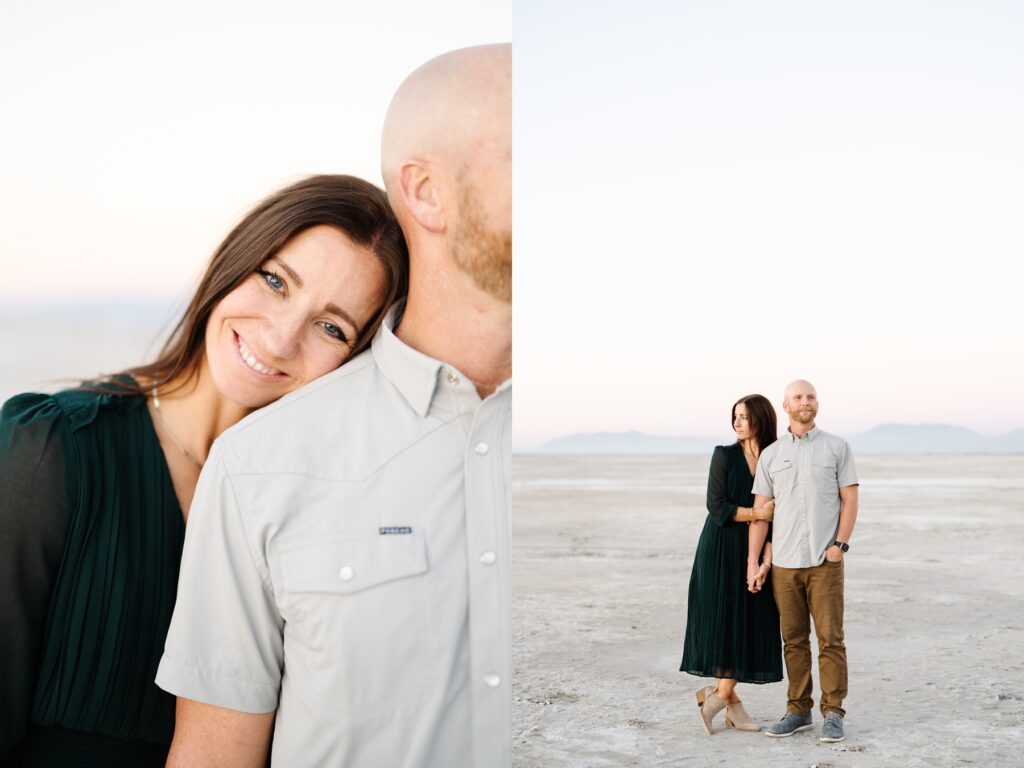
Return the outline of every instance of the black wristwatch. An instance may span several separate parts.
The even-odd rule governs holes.
[[[841,551],[845,553],[849,551],[849,545],[846,543],[835,539],[831,546],[835,546],[839,547]]]

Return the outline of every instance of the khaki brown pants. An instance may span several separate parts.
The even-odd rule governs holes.
[[[842,703],[847,694],[848,674],[843,627],[844,599],[844,563],[825,561],[817,567],[791,569],[775,566],[772,570],[773,595],[779,612],[788,682],[788,700],[787,711],[805,715],[813,709],[810,637],[810,621],[812,618],[819,646],[818,664],[821,693],[820,710],[823,716],[830,710],[845,716]]]

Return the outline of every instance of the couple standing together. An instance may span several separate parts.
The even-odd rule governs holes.
[[[715,448],[710,469],[707,497],[708,514],[695,554],[689,590],[687,624],[681,670],[697,676],[717,678],[716,685],[701,688],[696,695],[702,725],[710,736],[714,718],[724,709],[726,726],[758,732],[734,690],[738,682],[765,683],[782,680],[780,630],[789,682],[786,714],[764,732],[771,737],[784,737],[812,727],[812,696],[810,623],[813,619],[819,650],[820,710],[824,718],[821,741],[834,742],[845,739],[842,703],[847,694],[847,664],[843,630],[845,557],[858,511],[858,482],[852,453],[846,441],[816,428],[817,392],[808,381],[798,380],[786,386],[783,407],[790,421],[786,434],[777,440],[776,411],[763,395],[746,396],[733,405],[732,424],[738,442]]]
[[[314,176],[273,194],[246,215],[215,252],[195,295],[157,360],[56,394],[25,393],[5,402],[0,421],[0,764],[22,766],[266,766],[407,766],[508,766],[511,762],[511,611],[509,541],[511,390],[511,48],[496,44],[454,51],[423,64],[398,87],[384,122],[380,162],[387,192],[352,176]]]

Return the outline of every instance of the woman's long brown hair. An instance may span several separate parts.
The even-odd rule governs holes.
[[[775,410],[768,399],[760,394],[752,394],[739,399],[732,407],[732,420],[730,426],[735,423],[736,406],[743,403],[746,407],[748,416],[748,422],[753,433],[753,437],[758,446],[758,454],[777,439],[777,418]]]
[[[87,389],[120,394],[137,394],[174,382],[175,389],[191,381],[198,373],[204,352],[204,340],[208,319],[215,306],[296,235],[313,226],[328,225],[338,228],[355,244],[369,249],[380,261],[386,275],[386,287],[380,309],[357,334],[352,356],[366,348],[379,326],[388,308],[406,293],[408,278],[408,254],[403,236],[383,190],[359,178],[343,175],[317,175],[298,182],[267,197],[240,221],[215,251],[192,299],[155,361],[83,384]]]

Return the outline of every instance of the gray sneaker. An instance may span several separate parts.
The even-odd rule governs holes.
[[[843,722],[843,718],[838,712],[830,711],[825,715],[820,742],[842,742],[845,738]]]
[[[810,713],[804,715],[788,712],[779,721],[767,727],[764,734],[769,737],[784,737],[789,736],[799,731],[805,730],[812,727],[812,717]]]

